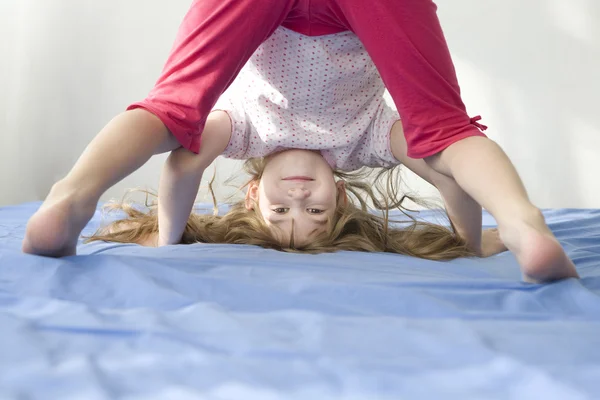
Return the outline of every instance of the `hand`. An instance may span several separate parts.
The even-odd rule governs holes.
[[[478,255],[481,257],[489,257],[503,252],[508,250],[502,241],[500,237],[498,229],[494,228],[495,229],[487,229],[482,232],[481,251]]]

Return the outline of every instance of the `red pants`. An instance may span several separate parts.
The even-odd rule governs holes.
[[[359,37],[376,66],[395,103],[401,117],[408,146],[408,155],[413,158],[422,158],[438,153],[456,141],[471,136],[483,136],[476,121],[468,116],[462,101],[454,67],[436,12],[436,6],[432,0],[195,0],[181,26],[174,46],[159,81],[146,99],[129,107],[145,109],[158,116],[183,146],[195,152],[199,150],[201,133],[208,115],[220,96],[227,88],[256,49],[280,25],[306,35],[316,36],[350,30]]]

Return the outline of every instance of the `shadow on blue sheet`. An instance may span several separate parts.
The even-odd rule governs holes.
[[[576,263],[583,280],[570,280],[544,286],[523,284],[514,258],[508,252],[488,259],[464,259],[451,262],[431,262],[390,254],[341,253],[318,255],[285,254],[249,246],[197,244],[156,249],[103,243],[80,246],[80,256],[56,260],[20,254],[19,248],[26,221],[39,203],[0,208],[0,399],[312,399],[600,399],[600,210],[557,210],[545,212],[552,227]],[[85,232],[90,234],[100,222],[99,212]]]

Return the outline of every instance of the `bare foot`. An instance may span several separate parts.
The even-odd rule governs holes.
[[[68,189],[59,183],[55,185],[41,207],[30,219],[27,225],[25,237],[22,246],[23,252],[31,254],[53,257],[62,257],[76,254],[76,248],[79,236],[81,232],[92,217],[95,211],[96,201],[83,201],[76,191]]]
[[[499,225],[501,238],[506,245],[515,255],[521,267],[523,278],[526,282],[535,283],[547,282],[569,278],[579,278],[574,264],[568,257],[562,247],[547,226],[541,213],[537,212],[532,217],[513,221]]]

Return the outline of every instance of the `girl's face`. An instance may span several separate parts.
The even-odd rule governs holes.
[[[333,218],[337,205],[338,195],[342,201],[346,200],[343,181],[335,182],[333,171],[326,161],[318,152],[294,149],[280,152],[269,157],[263,172],[260,182],[252,182],[249,186],[246,198],[246,208],[253,209],[256,203],[267,225],[278,228],[274,230],[283,246],[289,244],[293,223],[294,241],[295,245],[300,246],[307,243],[312,236],[327,230],[329,221]]]

